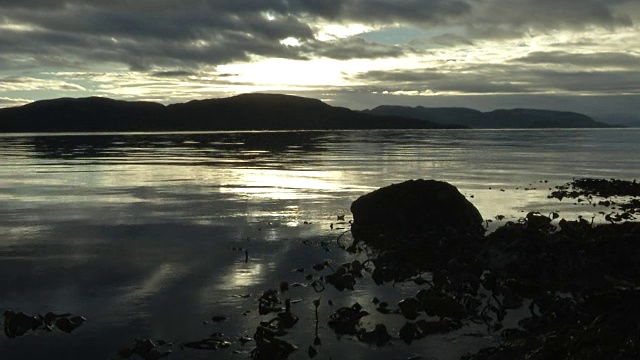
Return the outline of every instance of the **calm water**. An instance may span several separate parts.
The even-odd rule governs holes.
[[[335,246],[335,239],[348,225],[335,221],[340,214],[350,219],[349,205],[358,197],[379,187],[414,178],[430,178],[452,182],[489,219],[499,214],[515,220],[525,211],[559,211],[562,217],[592,216],[598,209],[546,199],[550,188],[580,177],[640,179],[640,129],[611,130],[387,131],[72,135],[0,135],[0,309],[29,313],[69,312],[87,317],[88,321],[71,334],[35,332],[15,339],[0,338],[2,358],[116,358],[118,349],[133,344],[135,338],[162,339],[178,343],[198,340],[220,330],[234,342],[239,336],[252,336],[259,321],[271,318],[257,315],[257,298],[264,289],[276,288],[281,280],[304,283],[311,265],[329,258],[336,263],[353,259]],[[331,288],[320,294],[303,287],[292,289],[287,296],[303,300],[292,308],[301,321],[286,338],[301,348],[291,358],[308,359],[306,350],[315,338],[313,300],[321,296],[319,358],[361,358],[406,358],[419,353],[429,359],[450,359],[493,342],[493,335],[465,336],[473,329],[436,337],[406,346],[399,340],[381,349],[344,337],[338,340],[325,321],[339,307],[358,302],[368,308],[374,295],[391,303],[416,290],[406,287],[376,286],[364,279],[353,292],[339,293]],[[253,343],[215,352],[215,358],[247,358]],[[208,351],[182,350],[175,344],[170,359],[211,358]],[[389,324],[392,335],[405,323],[398,318],[372,316],[364,322],[371,327],[380,320]],[[216,314],[230,317],[223,323],[204,323]],[[238,248],[248,249],[249,261],[245,256]],[[305,273],[292,271],[304,267]]]

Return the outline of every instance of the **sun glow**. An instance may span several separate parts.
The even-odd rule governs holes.
[[[338,85],[343,83],[342,77],[339,64],[333,60],[318,59],[311,61],[302,61],[276,58],[247,63],[223,65],[219,67],[219,71],[238,75],[230,76],[226,80],[239,83],[249,83],[257,85],[277,85],[296,86],[319,85]]]
[[[318,24],[316,31],[316,39],[322,41],[328,41],[345,38],[356,35],[372,31],[378,29],[371,26],[360,24],[334,24],[328,23],[326,24]]]

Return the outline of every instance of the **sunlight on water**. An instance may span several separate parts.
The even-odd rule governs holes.
[[[119,297],[119,302],[122,304],[136,304],[142,302],[146,298],[150,298],[156,295],[166,287],[170,285],[172,282],[177,281],[187,272],[183,265],[177,264],[164,263],[159,265],[155,271],[154,271],[140,283],[132,286],[125,290],[125,293]]]
[[[275,268],[274,264],[251,263],[245,262],[238,262],[237,266],[222,279],[215,278],[210,281],[215,284],[216,289],[237,289],[254,285],[256,285],[263,281],[265,276],[267,275],[267,270]]]
[[[335,196],[331,193],[351,191],[359,191],[346,185],[350,183],[345,177],[345,173],[338,171],[298,171],[263,169],[233,169],[228,176],[229,182],[225,182],[225,176],[222,177],[222,186],[220,190],[223,193],[227,192],[252,198],[265,199],[277,199],[281,200],[292,199],[314,199]]]
[[[451,182],[489,221],[499,214],[515,221],[527,211],[558,212],[563,218],[592,217],[599,209],[590,205],[547,199],[550,189],[579,177],[640,179],[639,129],[610,130],[436,131],[344,131],[130,134],[0,135],[0,275],[0,308],[34,313],[51,311],[80,313],[91,320],[63,344],[48,342],[46,354],[65,354],[59,358],[85,358],[95,350],[109,358],[138,336],[184,341],[219,330],[236,336],[256,329],[256,299],[265,289],[276,288],[281,280],[304,283],[308,274],[319,275],[310,266],[328,260],[337,265],[350,259],[336,246],[336,237],[349,228],[350,204],[358,197],[380,187],[410,179],[424,178]],[[410,346],[379,349],[334,340],[336,336],[326,326],[319,329],[327,350],[339,355],[348,350],[353,358],[413,357],[416,352],[437,359],[454,359],[466,350],[486,346],[492,338],[471,338],[453,334]],[[372,296],[402,295],[402,291],[365,283],[353,293],[338,293],[333,288],[317,296],[342,302],[370,304]],[[52,336],[22,337],[23,347],[2,338],[3,354],[37,348]],[[202,322],[221,313],[239,321],[217,325],[221,328],[201,328]],[[302,302],[295,308],[302,320],[313,321],[313,305]],[[301,329],[290,336],[304,346],[312,339],[311,328]],[[314,290],[302,287],[291,290],[291,297],[303,297]],[[336,309],[323,304],[320,311],[325,319]],[[216,356],[233,359],[238,356],[220,352]]]

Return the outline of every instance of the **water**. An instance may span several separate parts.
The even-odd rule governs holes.
[[[259,321],[271,318],[257,315],[257,297],[267,288],[277,288],[280,280],[304,283],[311,266],[328,258],[337,263],[352,259],[335,246],[335,238],[349,226],[336,220],[340,214],[350,220],[349,204],[359,196],[376,188],[414,178],[431,178],[451,182],[476,205],[486,220],[502,214],[513,220],[523,216],[523,211],[558,212],[565,218],[592,217],[599,209],[545,198],[551,188],[580,177],[640,179],[640,129],[609,129],[605,130],[472,130],[350,131],[239,133],[0,135],[0,309],[22,311],[26,313],[70,312],[88,317],[88,321],[70,335],[59,331],[30,333],[14,339],[0,338],[0,352],[8,358],[117,358],[118,349],[133,344],[135,337],[175,341],[170,359],[209,358],[212,354],[206,351],[181,350],[177,343],[198,340],[220,330],[233,341],[242,335],[251,337]],[[355,292],[338,293],[334,288],[317,295],[308,287],[293,288],[287,296],[303,300],[292,308],[302,320],[286,338],[301,347],[291,358],[308,358],[306,350],[315,337],[314,299],[321,297],[319,335],[324,345],[317,346],[321,358],[362,358],[406,358],[419,353],[429,359],[451,359],[495,341],[493,335],[465,336],[472,329],[434,337],[406,346],[397,338],[391,346],[376,348],[345,337],[340,339],[327,327],[326,318],[340,306],[349,306],[355,301],[369,307],[373,296],[392,302],[416,291],[410,287],[376,286],[366,279],[358,283]],[[215,358],[246,358],[253,344],[216,351]],[[389,324],[392,335],[403,325],[402,319],[372,316],[365,323],[372,328],[378,320]],[[216,314],[230,317],[223,323],[204,323]],[[248,249],[248,262],[242,249]]]

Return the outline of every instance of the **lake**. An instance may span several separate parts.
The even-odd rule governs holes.
[[[581,216],[599,222],[605,221],[593,206],[546,198],[552,188],[580,177],[640,179],[640,129],[453,130],[256,132],[93,134],[0,134],[0,309],[43,315],[48,311],[86,316],[87,321],[69,335],[60,331],[29,331],[23,336],[0,339],[2,358],[23,359],[118,358],[117,351],[143,338],[173,342],[169,359],[211,358],[211,351],[181,349],[179,344],[220,332],[234,344],[213,354],[216,358],[245,359],[255,343],[239,344],[238,337],[252,337],[260,321],[274,317],[258,315],[257,299],[264,290],[278,287],[281,280],[307,285],[306,274],[321,275],[310,266],[328,259],[336,265],[354,258],[336,245],[336,238],[349,228],[351,202],[359,196],[386,185],[416,178],[435,179],[452,183],[479,209],[485,220],[500,215],[514,221],[529,211],[556,212],[569,220]],[[291,310],[301,319],[291,333],[282,338],[300,347],[290,359],[308,359],[307,349],[315,337],[314,299],[320,298],[318,336],[321,340],[318,358],[349,359],[403,358],[420,355],[427,359],[454,359],[467,352],[496,343],[498,337],[477,326],[405,345],[396,335],[403,322],[400,315],[377,315],[371,302],[374,296],[392,303],[415,291],[415,287],[401,284],[377,286],[368,278],[358,282],[354,291],[339,292],[331,287],[318,294],[311,287],[297,286],[281,297],[297,300]],[[327,325],[327,318],[341,306],[350,306],[356,301],[372,313],[362,321],[369,328],[383,320],[395,338],[390,345],[379,348],[346,336],[339,339]],[[211,316],[226,316],[226,321],[212,322]]]

